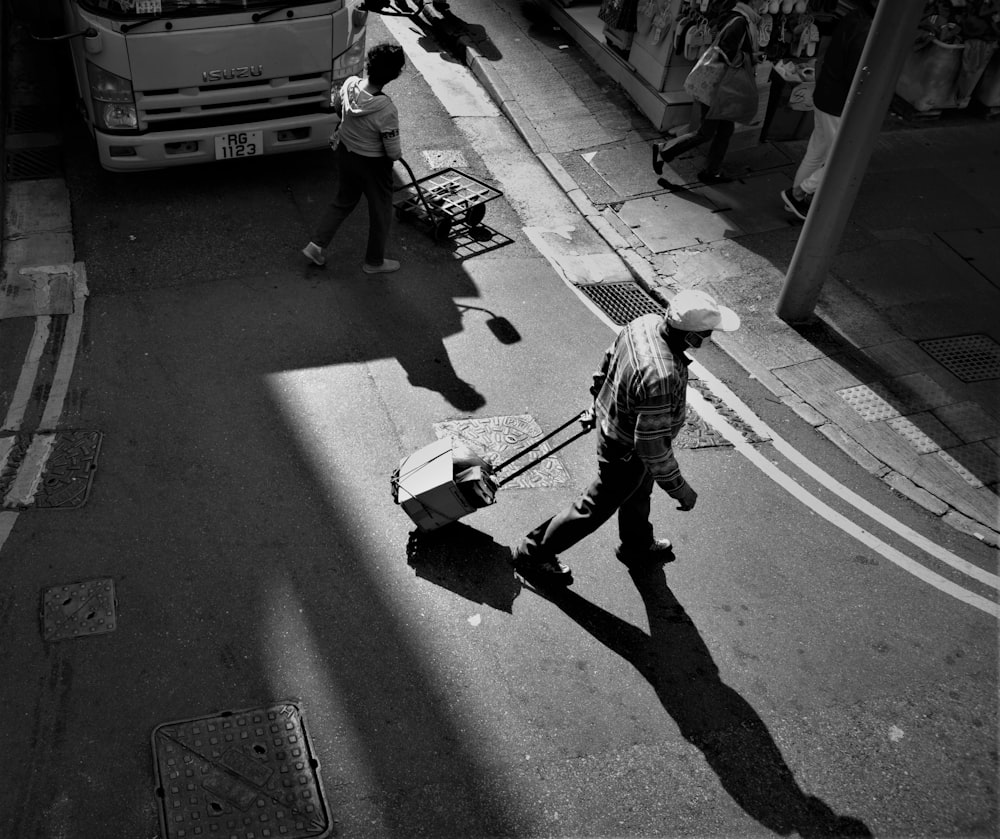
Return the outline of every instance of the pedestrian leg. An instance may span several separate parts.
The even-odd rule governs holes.
[[[730,141],[735,129],[735,123],[727,120],[705,120],[709,125],[712,139],[703,173],[712,178],[716,178],[720,176],[723,161],[727,152]]]
[[[638,487],[622,502],[618,512],[619,534],[622,552],[645,552],[654,541],[654,531],[650,519],[651,495],[654,483],[653,476],[645,469],[645,473]]]
[[[365,160],[364,193],[368,203],[369,231],[365,259],[365,263],[371,266],[383,265],[385,250],[392,220],[392,160],[382,157]]]
[[[350,152],[341,144],[336,151],[338,180],[334,197],[328,205],[320,221],[313,241],[322,248],[326,248],[343,222],[351,213],[357,205],[363,193],[363,182],[358,176],[358,168],[353,159],[357,157]]]
[[[822,180],[826,163],[838,131],[841,118],[814,108],[814,127],[809,139],[806,151],[793,179],[793,189],[799,190],[806,195],[811,195],[816,192]]]
[[[560,513],[538,526],[525,537],[517,551],[530,560],[541,562],[549,561],[595,531],[610,518],[626,499],[633,495],[646,481],[648,471],[638,456],[625,446],[606,439],[602,435],[598,444],[598,476],[578,499]],[[631,522],[639,514],[637,506],[632,512]],[[648,494],[647,490],[647,512],[648,516]]]

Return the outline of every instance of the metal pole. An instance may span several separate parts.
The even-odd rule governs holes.
[[[811,204],[785,279],[776,310],[778,317],[791,324],[805,322],[810,319],[855,200],[906,55],[913,47],[917,26],[924,10],[924,0],[880,0],[850,91],[821,185]]]

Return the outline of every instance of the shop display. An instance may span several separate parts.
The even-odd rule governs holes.
[[[992,80],[999,71],[992,69],[987,77],[986,72],[997,59],[998,43],[1000,39],[1000,0],[932,0],[926,3],[917,38],[912,51],[906,58],[896,86],[896,94],[918,112],[935,111],[968,107],[973,98],[990,108],[1000,106],[1000,91]],[[985,75],[987,81],[981,95],[977,89]]]

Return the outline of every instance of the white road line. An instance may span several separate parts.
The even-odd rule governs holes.
[[[59,358],[40,423],[40,429],[54,431],[59,422],[72,376],[83,327],[85,300],[88,293],[84,263],[74,263],[74,310],[68,317]],[[48,340],[51,323],[51,316],[37,316],[34,333],[21,370],[17,387],[6,417],[3,430],[14,431],[20,429],[31,393],[35,386],[41,355]],[[3,501],[4,506],[26,506],[33,500],[55,441],[55,433],[42,433],[34,436],[23,461]],[[0,552],[4,546],[13,529],[19,513],[12,511],[0,511]],[[13,438],[1,438],[9,442],[0,442],[0,469],[6,465],[13,443]]]
[[[85,300],[88,293],[84,263],[74,263],[74,300],[73,311],[68,317],[59,360],[53,378],[45,410],[40,421],[40,430],[54,430],[61,415],[72,375],[83,326]]]
[[[53,448],[56,436],[54,433],[34,434],[23,461],[3,501],[4,506],[11,507],[20,507],[29,505],[37,492],[45,466]]]
[[[690,390],[688,396],[689,402],[702,417],[730,442],[746,458],[799,501],[853,537],[921,580],[967,604],[1000,619],[1000,605],[968,590],[933,572],[848,519],[817,498],[777,467],[745,440],[742,434],[722,418],[715,408],[698,391]]]
[[[989,572],[961,558],[900,522],[838,481],[818,466],[810,461],[773,431],[727,386],[700,364],[693,362],[691,366],[698,377],[708,385],[709,389],[740,416],[760,436],[767,437],[778,452],[814,480],[880,524],[942,562],[992,588],[1000,590],[1000,576]]]

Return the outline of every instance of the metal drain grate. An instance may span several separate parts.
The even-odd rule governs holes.
[[[287,839],[327,836],[331,826],[318,773],[318,764],[308,740],[300,709],[290,701],[265,708],[223,713],[210,717],[167,723],[155,728],[152,738],[160,808],[161,834],[165,839],[175,839],[208,836],[230,839],[253,837],[280,837]]]
[[[647,314],[662,314],[667,310],[636,284],[631,282],[615,282],[613,283],[595,283],[578,286],[579,290],[585,294],[617,324],[624,325],[638,317]]]
[[[5,177],[7,181],[40,179],[57,177],[61,177],[63,173],[61,148],[57,146],[43,146],[35,148],[7,150],[5,160]]]
[[[917,342],[925,351],[962,381],[969,382],[1000,378],[1000,345],[987,335],[975,334],[950,338],[925,340]]]
[[[30,133],[41,133],[53,131],[56,126],[53,109],[49,107],[37,106],[20,106],[10,108],[7,115],[6,126],[7,132],[11,134]]]

